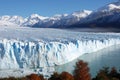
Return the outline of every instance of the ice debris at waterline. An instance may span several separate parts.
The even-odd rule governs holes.
[[[30,42],[14,40],[8,40],[6,39],[0,40],[0,69],[11,69],[28,68],[33,68],[46,67],[50,67],[52,66],[64,64],[75,59],[81,55],[87,53],[95,52],[96,51],[107,47],[113,45],[120,44],[120,38],[106,38],[108,39],[103,38],[105,39],[95,40],[89,40],[91,39],[85,40],[79,40],[64,42],[56,42],[58,41],[50,42],[39,42],[41,41],[35,42]]]

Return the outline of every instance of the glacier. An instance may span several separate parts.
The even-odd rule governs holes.
[[[83,41],[77,40],[73,42],[46,42],[48,43],[42,42],[26,42],[14,40],[9,40],[5,39],[0,41],[0,69],[10,69],[27,68],[33,68],[46,67],[50,67],[52,66],[64,64],[73,60],[82,55],[86,53],[91,53],[107,47],[110,46],[118,44],[120,44],[120,39],[116,39],[100,40],[87,40]]]
[[[86,53],[92,54],[91,53],[108,47],[114,45],[120,44],[120,33],[104,33],[86,32],[81,32],[66,30],[57,29],[47,28],[35,28],[17,27],[12,27],[2,26],[0,30],[0,71],[2,70],[29,69],[43,69],[50,68],[45,72],[47,73],[51,72],[51,69],[55,66],[64,64],[69,62],[73,60]]]

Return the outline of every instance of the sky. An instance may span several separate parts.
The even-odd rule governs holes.
[[[86,10],[95,10],[99,8],[100,7],[112,2],[116,1],[118,0],[0,0],[0,16],[7,15],[12,15],[10,16],[17,15],[24,17],[30,16],[32,14],[38,14],[42,16],[48,16],[48,17],[52,16],[56,14],[65,14],[65,13],[69,14],[75,11],[80,11],[85,9]]]

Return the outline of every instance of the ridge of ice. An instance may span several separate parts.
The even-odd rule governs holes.
[[[75,59],[81,55],[86,54],[84,53],[89,53],[94,52],[112,45],[120,44],[120,39],[116,39],[100,40],[89,40],[83,41],[77,40],[73,42],[64,42],[66,43],[58,42],[47,42],[49,43],[43,42],[26,42],[14,40],[10,40],[4,39],[5,40],[0,40],[0,69],[16,69],[23,68],[44,67],[48,66],[47,67],[58,65],[64,64],[71,61]]]

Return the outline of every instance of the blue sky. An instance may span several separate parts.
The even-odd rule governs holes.
[[[95,10],[100,7],[105,5],[111,2],[118,1],[116,0],[0,0],[0,16],[5,15],[19,15],[25,17],[26,17],[32,14],[36,13],[43,16],[52,16],[56,14],[60,14],[69,13],[67,14],[71,13],[75,11],[84,10],[82,9],[91,10]]]

